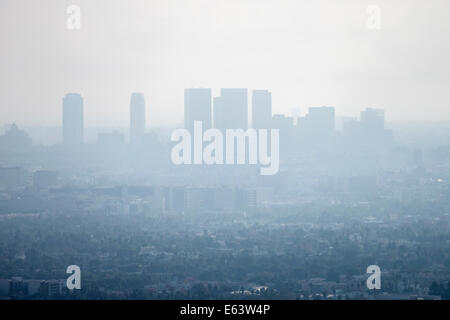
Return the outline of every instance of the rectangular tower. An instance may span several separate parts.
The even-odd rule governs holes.
[[[248,93],[246,88],[221,88],[221,96],[214,98],[214,127],[219,129],[225,132],[226,129],[241,129],[246,130],[248,126]]]
[[[267,90],[254,90],[252,94],[252,127],[256,129],[268,129],[271,127],[272,113],[272,97],[271,93]]]
[[[184,127],[192,133],[193,129],[194,121],[202,121],[203,127],[203,131],[211,128],[212,117],[211,94],[211,88],[186,88],[184,92]]]
[[[63,144],[67,146],[74,146],[81,145],[84,140],[84,130],[83,107],[83,99],[81,95],[77,93],[69,93],[64,96],[63,101]]]
[[[142,143],[143,137],[145,133],[146,123],[146,108],[144,94],[142,93],[132,93],[130,101],[130,143],[135,145]]]

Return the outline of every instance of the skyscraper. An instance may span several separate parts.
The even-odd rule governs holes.
[[[277,129],[279,130],[280,141],[281,145],[280,149],[288,150],[290,146],[292,148],[295,139],[295,131],[294,122],[292,117],[288,117],[282,114],[274,114],[271,120],[270,124],[270,128]],[[262,126],[255,129],[263,129],[267,127]]]
[[[344,136],[346,143],[352,146],[357,146],[360,148],[370,148],[368,149],[387,147],[392,140],[392,131],[384,129],[385,119],[384,110],[380,109],[368,108],[360,113],[360,120],[347,121],[344,125]]]
[[[146,122],[145,119],[146,115],[145,108],[146,108],[144,94],[142,93],[132,93],[130,103],[130,144],[139,144],[142,142],[145,131]]]
[[[221,88],[221,96],[214,98],[214,127],[224,131],[227,129],[236,129],[240,128],[246,130],[248,126],[248,93],[246,88]]]
[[[384,110],[382,109],[367,108],[363,111],[360,114],[361,135],[364,137],[366,145],[367,144],[382,146],[392,141],[392,131],[388,130],[385,130],[384,126],[385,124],[385,117]]]
[[[363,127],[364,128],[368,130],[373,132],[380,131],[384,130],[384,110],[380,109],[368,108],[360,113],[360,120]]]
[[[83,99],[81,95],[77,93],[69,93],[64,96],[63,101],[63,144],[67,146],[73,146],[82,145],[84,138],[84,130],[83,107]]]
[[[301,119],[300,125],[306,132],[315,136],[321,136],[328,135],[334,132],[335,128],[335,111],[334,107],[327,107],[313,107],[309,108],[308,113],[305,118]]]
[[[254,90],[252,94],[252,127],[256,129],[260,129],[264,128],[268,129],[271,127],[272,113],[272,97],[271,93],[267,90]]]
[[[194,121],[202,121],[204,130],[211,128],[212,117],[211,94],[211,89],[207,88],[187,88],[184,92],[184,127],[191,132],[193,132]]]

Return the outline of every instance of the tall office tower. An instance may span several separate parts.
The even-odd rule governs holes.
[[[385,130],[384,126],[385,120],[384,110],[380,109],[366,108],[366,110],[362,111],[360,115],[360,134],[363,138],[365,144],[369,144],[375,146],[383,146],[392,141],[393,136],[391,130]]]
[[[69,93],[64,96],[63,101],[63,144],[69,146],[77,146],[82,144],[84,139],[84,130],[83,107],[83,99],[81,95],[77,93]]]
[[[310,107],[307,115],[306,115],[304,124],[307,131],[315,135],[327,135],[333,133],[335,129],[335,111],[334,107]]]
[[[373,132],[380,131],[384,130],[384,110],[380,109],[366,108],[366,110],[362,111],[360,114],[360,119],[362,127],[367,130]]]
[[[267,90],[254,90],[252,93],[252,127],[256,129],[268,129],[271,127],[272,113],[272,97],[271,93]]]
[[[287,132],[291,131],[294,127],[294,122],[293,117],[288,117],[284,115],[280,114],[275,114],[273,117],[272,122],[273,120],[272,126],[273,128],[278,129],[282,132]]]
[[[295,135],[295,130],[293,117],[288,117],[284,115],[280,114],[274,114],[274,115],[271,121],[271,128],[279,130],[279,134],[280,138],[279,138],[281,149],[289,151],[293,149],[293,144],[295,141],[296,136]]]
[[[214,127],[224,131],[227,129],[236,129],[240,128],[246,130],[248,126],[248,96],[247,89],[243,88],[226,88],[228,89],[221,88],[221,96],[214,98]]]
[[[143,93],[132,93],[130,103],[130,144],[139,144],[142,142],[145,131],[146,122],[145,121],[146,114],[145,109],[145,101]]]
[[[211,89],[207,88],[187,88],[184,92],[184,127],[193,133],[193,129],[194,121],[202,121],[204,130],[211,128],[212,117],[211,94]]]

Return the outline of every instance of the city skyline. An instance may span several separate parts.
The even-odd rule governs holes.
[[[135,140],[135,145],[139,145],[146,135],[156,130],[161,133],[174,128],[187,128],[192,132],[194,121],[202,121],[205,130],[209,128],[229,129],[264,128],[280,128],[283,136],[292,136],[296,134],[310,134],[314,131],[307,129],[309,117],[316,118],[324,125],[330,127],[332,131],[340,132],[347,135],[353,130],[353,134],[358,135],[358,127],[363,121],[365,111],[381,112],[383,127],[386,119],[384,109],[370,107],[361,109],[356,116],[339,115],[339,108],[322,106],[312,106],[301,112],[297,109],[293,109],[287,114],[277,113],[272,110],[272,90],[264,89],[230,88],[184,88],[184,108],[183,119],[181,123],[163,126],[155,126],[148,123],[148,118],[152,118],[158,110],[146,104],[145,94],[141,92],[130,92],[129,99],[128,112],[129,116],[128,124],[121,126],[89,126],[84,124],[89,121],[85,115],[90,106],[85,104],[84,94],[78,93],[68,93],[63,96],[62,115],[59,125],[45,127],[35,126],[25,126],[17,122],[0,124],[0,134],[7,132],[12,124],[28,131],[33,139],[33,143],[48,145],[61,143],[69,139],[64,137],[68,131],[72,132],[72,142],[64,144],[74,145],[73,141],[77,140],[78,146],[81,141],[88,143],[99,141],[110,143]],[[64,112],[66,101],[71,101],[72,110],[79,104],[80,111],[72,112]],[[387,121],[389,130],[401,124]],[[221,110],[217,108],[222,100],[228,101]],[[327,116],[326,112],[321,114],[320,110],[331,110],[332,114]],[[296,128],[302,128],[298,133],[292,132]],[[236,110],[235,102],[242,104]],[[226,100],[221,96],[224,91]],[[65,118],[68,125],[64,128]],[[212,92],[218,92],[216,97]],[[235,119],[241,119],[234,124]],[[107,113],[101,117],[108,117]],[[324,118],[332,116],[328,120]],[[147,109],[152,109],[148,113]],[[167,136],[171,134],[166,132]],[[285,129],[289,127],[293,129]]]
[[[1,0],[0,5],[0,263],[0,300],[13,302],[17,300],[175,300],[172,304],[154,303],[168,319],[190,316],[217,318],[241,316],[279,318],[279,309],[295,315],[311,300],[450,300],[450,61],[450,0],[257,0],[74,0],[69,1]],[[293,313],[283,305],[285,300],[295,300]]]
[[[143,92],[158,112],[147,121],[151,126],[181,124],[183,109],[183,89],[187,87],[232,87],[269,88],[273,94],[273,112],[287,114],[293,107],[305,111],[308,106],[335,105],[343,115],[357,116],[362,107],[384,108],[390,121],[450,120],[449,67],[445,59],[450,53],[448,42],[450,27],[446,0],[429,2],[416,0],[413,5],[404,0],[393,2],[379,1],[382,22],[380,30],[371,30],[366,27],[368,1],[351,1],[339,2],[322,0],[313,4],[288,0],[281,3],[270,0],[258,1],[258,7],[251,1],[191,1],[183,3],[138,1],[132,6],[125,2],[80,1],[82,21],[80,30],[67,30],[67,3],[51,0],[48,6],[42,6],[32,1],[5,1],[0,4],[2,51],[0,55],[0,118],[3,123],[46,126],[56,125],[61,117],[60,98],[65,92],[81,92],[89,108],[86,112],[87,126],[125,126],[128,112],[123,106],[129,104],[129,92]]]
[[[206,128],[213,127],[226,127],[219,123],[214,124],[214,117],[229,117],[219,107],[223,91],[231,100],[224,106],[224,110],[237,108],[233,104],[241,104],[239,108],[247,110],[236,111],[241,113],[238,117],[244,117],[238,121],[241,125],[228,127],[229,128],[244,128],[252,126],[256,128],[264,127],[261,123],[266,123],[272,116],[281,116],[290,117],[295,122],[294,118],[298,119],[307,116],[310,110],[323,109],[325,105],[315,106],[308,106],[301,110],[294,108],[285,113],[274,112],[272,106],[272,92],[267,89],[229,88],[205,88],[184,88],[184,110],[181,121],[164,125],[157,125],[151,126],[148,122],[148,118],[151,118],[151,113],[147,112],[147,106],[144,92],[133,92],[129,93],[130,100],[129,104],[128,121],[124,120],[123,125],[102,126],[114,128],[134,128],[135,135],[141,134],[150,127],[166,127],[183,126],[187,128],[192,125],[194,120],[201,120]],[[90,106],[85,104],[85,100],[81,93],[70,92],[64,94],[60,121],[47,127],[63,127],[65,116],[71,112],[65,111],[65,100],[71,101],[70,107],[74,109],[78,103],[81,109],[76,111],[75,117],[81,117],[84,121],[80,125],[86,128],[103,127],[94,125],[88,126],[84,124],[86,120],[85,111]],[[352,115],[336,113],[332,117],[353,120],[361,118],[361,110],[369,109],[374,110],[382,110],[384,119],[384,109],[371,106],[362,106],[356,115]],[[19,121],[1,122],[0,126],[22,125]],[[241,100],[233,101],[234,95],[245,93]],[[38,125],[24,125],[28,127],[41,127]],[[212,95],[212,91],[219,91],[218,95]],[[331,105],[330,107],[338,111],[337,106]],[[153,115],[159,113],[153,107]],[[440,119],[432,122],[443,121],[447,120]],[[398,122],[415,122],[403,120]],[[216,100],[216,107],[213,105]],[[105,113],[103,117],[109,115]]]
[[[267,94],[270,101],[267,106],[271,111],[273,115],[281,115],[299,118],[307,115],[310,108],[323,107],[324,105],[319,103],[318,106],[305,106],[302,108],[288,108],[282,109],[286,112],[279,112],[273,106],[272,100],[273,90],[254,88],[242,88],[249,91],[248,98],[248,104],[247,117],[248,125],[252,124],[251,119],[257,115],[253,113],[255,92],[259,100],[259,104],[263,103],[264,95]],[[178,120],[159,123],[155,123],[147,110],[144,96],[149,95],[143,92],[132,92],[128,94],[128,102],[120,108],[125,110],[131,106],[130,101],[130,96],[137,95],[142,96],[144,107],[144,127],[147,129],[152,127],[156,128],[161,127],[174,127],[187,124],[184,115],[186,111],[186,100],[182,102],[181,119],[179,113]],[[128,110],[126,117],[119,122],[107,124],[99,122],[95,123],[95,119],[108,119],[108,110],[104,110],[103,114],[97,114],[97,117],[84,116],[84,120],[87,125],[83,124],[85,128],[129,128],[131,119],[132,112]],[[366,106],[361,106],[352,113],[343,113],[337,105],[329,104],[335,108],[336,112],[336,118],[349,119],[359,119],[361,115],[361,110],[368,109],[378,109],[383,110],[386,114],[386,109],[369,104]],[[30,123],[12,119],[11,121],[6,121],[0,122],[0,128],[14,124],[24,127],[62,127],[62,121],[57,121],[49,124],[37,123]],[[450,121],[450,118],[423,119],[409,120],[405,118],[392,119],[387,112],[388,116],[386,118],[387,122],[398,123],[426,123],[445,122]],[[191,90],[192,92],[206,90],[211,97],[211,110],[214,110],[214,100],[221,97],[221,90],[231,88],[216,88],[194,87],[192,88],[184,88],[185,93],[184,96],[186,98],[186,90]],[[86,101],[84,93],[82,98],[83,114],[91,114],[95,106],[84,102]],[[152,105],[150,108],[154,116],[160,112]],[[211,112],[211,123],[214,123],[214,112]],[[60,114],[60,118],[64,118],[64,113],[61,108]],[[73,94],[71,93],[64,93],[63,96]],[[182,91],[179,95],[183,96]],[[295,105],[300,105],[303,103],[299,103]],[[268,113],[265,109],[263,112]],[[80,93],[73,93],[80,95]]]
[[[385,110],[377,108],[366,108],[361,110],[358,117],[336,117],[336,108],[331,106],[309,107],[304,115],[298,113],[289,115],[273,113],[271,104],[272,98],[272,93],[266,89],[253,90],[249,93],[247,88],[220,88],[220,96],[212,97],[212,88],[184,88],[184,123],[173,128],[184,128],[193,135],[194,122],[200,121],[204,130],[211,128],[219,129],[224,134],[229,129],[233,130],[240,129],[280,129],[282,144],[289,143],[309,137],[312,141],[319,142],[327,141],[339,131],[346,139],[361,143],[366,139],[371,139],[373,143],[385,143],[393,138],[392,130],[385,130]],[[129,114],[130,120],[128,127],[98,128],[94,141],[108,146],[120,145],[127,142],[135,146],[142,146],[151,136],[153,128],[146,125],[146,103],[144,93],[134,91],[130,96]],[[82,144],[93,142],[92,138],[85,139],[86,131],[93,128],[85,127],[84,106],[84,99],[80,93],[67,93],[62,100],[61,143],[67,147],[78,147]],[[18,124],[14,123],[3,127],[6,136],[23,135],[28,133],[18,128]],[[53,145],[59,142],[53,138]],[[34,136],[32,140],[35,143]]]
[[[268,129],[275,128],[280,129],[285,134],[292,137],[296,134],[291,129],[300,128],[302,134],[317,136],[318,139],[325,139],[336,131],[336,124],[335,107],[326,106],[316,107],[309,107],[307,111],[303,116],[299,114],[295,115],[276,114],[272,113],[272,93],[266,89],[260,89],[252,90],[250,96],[247,88],[220,88],[220,96],[212,97],[212,88],[184,88],[184,123],[183,127],[193,134],[195,121],[201,121],[204,130],[211,128],[218,128],[223,134],[228,129]],[[84,101],[80,93],[69,93],[64,96],[62,105],[63,113],[62,130],[63,144],[70,146],[76,146],[84,142]],[[149,128],[146,123],[146,105],[144,93],[132,92],[130,100],[129,144],[141,145]],[[383,109],[366,108],[360,112],[360,116],[355,118],[344,118],[342,125],[342,131],[347,135],[361,135],[360,128],[366,128],[370,131],[377,132],[384,130],[385,118]],[[104,141],[112,141],[123,140],[123,135],[116,131],[111,132],[99,132],[97,139]]]

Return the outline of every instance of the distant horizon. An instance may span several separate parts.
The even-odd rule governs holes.
[[[7,122],[0,123],[0,128],[4,129],[9,126],[15,124],[20,128],[39,128],[58,129],[62,129],[62,124],[52,124],[48,125],[40,124],[24,124],[17,121]],[[449,119],[433,120],[392,120],[386,119],[385,122],[387,124],[422,124],[445,123],[450,123],[450,117]],[[129,130],[129,124],[125,124],[121,125],[90,125],[83,127],[86,129],[118,129]],[[177,123],[151,124],[152,125],[147,124],[145,129],[160,129],[182,127],[183,125],[183,121]],[[336,120],[348,118],[351,119],[359,119],[359,116],[347,115],[336,115]],[[272,115],[279,115],[290,116],[290,114],[275,113]]]
[[[129,115],[130,109],[129,101],[123,107],[126,112],[126,117],[122,120],[123,124],[113,123],[103,125],[93,123],[101,118],[104,122],[107,119],[106,114],[101,114],[97,113],[97,117],[91,117],[86,115],[96,111],[90,109],[82,92],[71,91],[62,95],[60,100],[59,117],[62,120],[62,99],[64,95],[73,93],[80,94],[83,98],[84,102],[83,106],[85,115],[85,128],[107,128],[124,127],[129,125]],[[177,121],[166,121],[155,123],[154,116],[159,114],[158,110],[151,103],[151,99],[147,99],[148,95],[140,91],[132,91],[128,96],[128,100],[133,93],[142,93],[146,99],[146,128],[175,127],[183,124],[183,102],[178,108],[181,113],[176,115]],[[414,119],[396,118],[390,119],[390,116],[386,109],[368,104],[368,106],[362,107],[351,114],[336,114],[336,119],[341,118],[352,118],[356,119],[360,117],[360,112],[367,108],[371,108],[384,110],[385,114],[385,119],[387,123],[422,123],[445,122],[450,121],[450,116],[446,119]],[[310,107],[320,107],[325,106],[334,107],[337,113],[340,108],[332,104],[320,104],[312,106],[291,108],[284,112],[279,110],[274,103],[272,116],[277,115],[292,116],[292,112],[296,109],[298,117],[304,116]],[[13,124],[13,123],[27,127],[55,127],[62,126],[62,123],[58,125],[57,123],[47,124],[38,124],[31,121],[22,122],[14,121],[4,122],[1,126]],[[211,89],[215,93],[212,98],[219,96],[219,90],[222,88],[200,87],[191,87],[194,88],[206,88]],[[247,106],[248,110],[249,119],[251,119],[251,95],[249,94],[248,102]],[[251,92],[257,90],[267,90],[273,93],[270,88],[244,88]],[[238,88],[237,86],[232,88]],[[97,120],[92,120],[94,118]]]
[[[397,142],[404,143],[421,141],[424,144],[433,142],[437,144],[444,139],[450,138],[450,119],[448,120],[422,121],[385,121],[385,128],[393,130],[394,138]],[[0,125],[0,135],[4,134],[8,126],[15,124],[30,135],[35,145],[43,145],[48,146],[57,145],[62,142],[62,125],[45,126],[43,125],[22,125],[19,123],[4,123]],[[94,143],[98,141],[98,135],[102,133],[120,132],[128,142],[130,130],[129,125],[123,125],[121,126],[88,126],[84,127],[85,139],[86,144]],[[170,137],[171,130],[184,127],[182,122],[178,124],[154,126],[155,125],[147,125],[145,129],[145,133],[167,134],[166,138]],[[336,116],[335,121],[335,132],[343,133],[342,120],[350,116]],[[353,120],[357,117],[351,117]]]
[[[335,106],[340,113],[355,116],[366,107],[385,109],[388,121],[410,121],[450,119],[450,66],[446,58],[450,55],[450,21],[448,17],[448,0],[423,1],[348,0],[344,2],[329,0],[311,2],[288,0],[280,2],[275,0],[183,1],[138,1],[132,3],[121,1],[77,1],[81,11],[81,28],[75,30],[67,29],[67,1],[48,0],[45,6],[30,0],[17,1],[3,0],[0,4],[0,36],[2,47],[0,54],[0,120],[7,123],[16,122],[25,125],[57,125],[61,118],[61,99],[66,92],[79,92],[84,97],[86,126],[122,126],[127,118],[131,92],[144,92],[147,104],[147,122],[150,126],[181,123],[183,119],[183,89],[193,87],[211,88],[215,97],[221,88],[268,89],[273,93],[273,113],[287,114],[292,108],[300,108],[304,114],[308,106]],[[374,4],[378,5],[381,13],[380,29],[369,29],[367,7]]]

